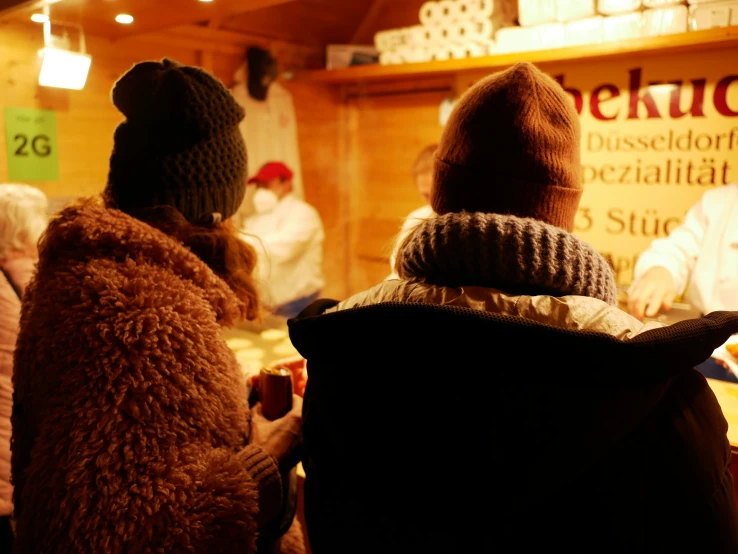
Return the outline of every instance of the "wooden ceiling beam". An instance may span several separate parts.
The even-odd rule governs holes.
[[[243,6],[243,2],[239,2],[239,7],[236,9],[225,10],[222,15],[225,16],[243,13],[276,6],[283,4],[294,2],[300,0],[250,0],[247,6]]]
[[[210,20],[207,24],[207,29],[217,30],[220,28],[223,22],[224,18],[223,16],[220,16]]]
[[[388,0],[373,0],[372,4],[369,7],[365,15],[354,32],[350,41],[351,44],[354,44],[370,31],[374,26],[377,19],[383,8],[384,8]]]
[[[243,0],[238,2],[225,2],[226,6],[222,9],[216,1],[213,4],[215,15],[208,21],[217,23],[216,29],[221,24],[226,17],[281,5],[298,1],[300,0]],[[155,32],[164,30],[170,27],[170,25],[162,25],[158,26],[149,26],[139,34],[134,32],[127,36],[139,36],[145,33]],[[198,21],[190,21],[189,24],[193,24],[198,23]],[[207,28],[211,28],[209,24]]]
[[[98,30],[102,36],[107,36],[111,38],[143,35],[148,33],[159,32],[174,26],[211,22],[211,28],[216,29],[222,24],[225,18],[235,15],[300,1],[301,0],[222,0],[205,4],[191,0],[180,7],[176,0],[129,0],[113,3],[102,2],[102,6],[94,0],[0,0],[0,19],[23,19],[46,5],[51,5],[51,17],[74,23],[84,23],[86,30],[92,35]],[[136,23],[127,27],[112,22],[117,13],[116,9],[124,9],[136,17]]]
[[[320,46],[314,46],[283,40],[270,38],[266,36],[249,33],[244,33],[219,29],[217,30],[198,25],[186,25],[169,29],[164,32],[168,36],[175,36],[192,41],[193,45],[200,41],[211,41],[215,43],[221,43],[243,47],[254,45],[273,46],[283,46],[288,47],[296,51],[300,51],[311,54],[319,54],[325,52]]]
[[[170,33],[166,31],[161,32],[123,38],[115,41],[116,44],[125,45],[127,41],[144,42],[148,42],[158,44],[164,44],[196,51],[209,51],[217,54],[232,55],[242,55],[244,51],[245,47],[242,45],[224,42],[210,41]]]
[[[321,56],[323,52],[322,48],[279,40],[257,35],[240,33],[231,31],[211,29],[205,26],[195,25],[187,25],[164,30],[159,32],[118,39],[116,43],[123,44],[128,40],[146,41],[169,44],[200,51],[207,50],[215,53],[231,55],[242,55],[248,46],[258,46],[272,50],[288,50],[308,56]]]
[[[42,8],[46,5],[51,5],[61,0],[0,0],[0,17],[4,18],[18,12],[37,10]]]

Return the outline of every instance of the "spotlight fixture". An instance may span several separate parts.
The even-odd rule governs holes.
[[[79,35],[79,52],[69,50],[68,40],[55,40],[51,32],[51,20],[44,21],[44,48],[38,51],[41,59],[41,67],[38,80],[40,86],[77,90],[81,90],[85,86],[91,63],[91,56],[86,53],[85,39],[83,30],[80,26],[72,24],[63,24],[62,26],[74,27],[78,29]]]
[[[115,21],[121,24],[130,24],[134,21],[134,17],[128,14],[120,14],[115,17]]]

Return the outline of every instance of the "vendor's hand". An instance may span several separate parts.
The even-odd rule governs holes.
[[[252,409],[251,434],[251,443],[260,447],[277,460],[281,469],[292,469],[300,460],[301,454],[302,398],[293,394],[292,403],[292,409],[282,418],[271,421],[267,420],[264,416],[261,403],[257,403]]]
[[[629,290],[628,307],[630,314],[642,321],[644,316],[654,318],[661,310],[668,311],[671,307],[677,294],[674,279],[669,271],[664,267],[656,266],[646,272]]]

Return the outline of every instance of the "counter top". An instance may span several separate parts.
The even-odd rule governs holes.
[[[224,337],[229,345],[234,351],[239,362],[245,373],[256,373],[264,366],[283,358],[299,355],[289,340],[287,330],[286,321],[273,321],[261,328],[240,328],[224,331]],[[710,379],[707,380],[722,408],[725,417],[729,424],[728,435],[731,445],[738,450],[738,384]]]
[[[707,379],[708,382],[722,408],[725,417],[729,424],[728,437],[731,444],[735,449],[738,449],[738,384],[735,384],[717,380]]]
[[[245,375],[258,373],[260,369],[282,359],[300,355],[291,343],[289,338],[286,320],[279,318],[270,318],[261,326],[250,325],[224,330],[223,336],[229,346],[234,352]]]

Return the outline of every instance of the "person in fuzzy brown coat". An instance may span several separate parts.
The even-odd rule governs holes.
[[[295,465],[299,442],[301,401],[295,396],[291,413],[275,421],[265,421],[258,405],[251,411],[237,361],[221,337],[221,327],[258,314],[259,306],[251,273],[256,262],[254,251],[237,237],[225,221],[236,212],[246,189],[246,151],[237,126],[245,114],[222,85],[204,71],[168,60],[138,64],[119,80],[113,91],[113,101],[127,118],[117,129],[104,204],[90,199],[64,209],[51,223],[40,244],[38,268],[24,299],[14,367],[15,400],[13,409],[12,468],[17,536],[15,553],[207,553],[304,552],[298,521],[282,538],[261,535],[282,511],[281,473]]]

